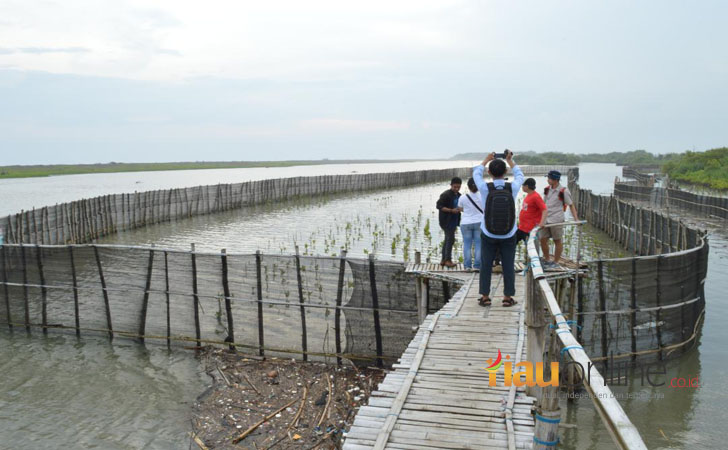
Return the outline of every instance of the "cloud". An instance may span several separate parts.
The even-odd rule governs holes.
[[[90,48],[80,47],[20,47],[16,48],[0,48],[0,54],[13,54],[17,53],[24,54],[35,54],[37,55],[59,53],[72,54],[78,54],[91,52]]]
[[[303,120],[298,122],[298,128],[303,131],[312,132],[366,132],[389,131],[398,131],[410,129],[411,123],[407,121],[362,120],[341,119],[321,118]]]

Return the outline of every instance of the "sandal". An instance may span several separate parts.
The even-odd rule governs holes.
[[[487,297],[481,297],[478,301],[479,306],[485,306],[483,307],[491,306],[491,299]]]
[[[511,297],[509,298],[504,298],[503,301],[503,307],[510,307],[518,303],[516,300]]]

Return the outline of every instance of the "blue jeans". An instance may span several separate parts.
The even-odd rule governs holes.
[[[482,262],[480,272],[480,294],[490,296],[492,268],[493,262],[495,258],[497,250],[500,250],[500,255],[503,274],[504,288],[503,292],[505,296],[511,296],[515,295],[515,274],[514,263],[516,247],[516,236],[504,239],[496,239],[488,237],[481,234],[482,250]]]
[[[464,266],[469,269],[472,268],[480,269],[481,265],[481,232],[479,223],[475,223],[471,224],[460,225],[464,243]],[[472,257],[472,251],[471,249],[474,245],[475,251],[474,260]]]

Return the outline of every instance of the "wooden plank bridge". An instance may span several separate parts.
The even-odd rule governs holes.
[[[498,386],[490,388],[488,374],[484,369],[489,358],[495,358],[499,349],[504,355],[510,355],[514,364],[526,357],[524,317],[525,293],[525,277],[516,274],[517,305],[503,308],[494,294],[493,306],[485,308],[478,305],[478,273],[467,273],[466,283],[441,310],[426,317],[404,354],[369,399],[368,405],[361,408],[346,438],[344,449],[356,450],[370,448],[423,449],[432,448],[467,449],[502,448],[531,448],[534,434],[534,422],[531,409],[535,399],[526,395],[524,388],[504,387],[502,374],[498,374]],[[493,293],[502,285],[501,274],[493,274]]]

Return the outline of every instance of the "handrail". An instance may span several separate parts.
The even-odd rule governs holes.
[[[555,317],[564,317],[556,298],[541,267],[540,256],[535,242],[540,228],[536,227],[531,231],[527,246],[531,270],[543,294],[550,313],[556,323],[554,336],[558,338],[563,346],[562,353],[567,351],[572,360],[580,364],[582,368],[590,368],[588,382],[584,384],[592,399],[616,446],[622,449],[638,450],[647,449],[638,431],[615,398],[611,390],[606,384],[604,379],[578,341],[571,332],[569,325],[563,320],[556,320]],[[564,222],[563,225],[583,225],[586,221]]]

